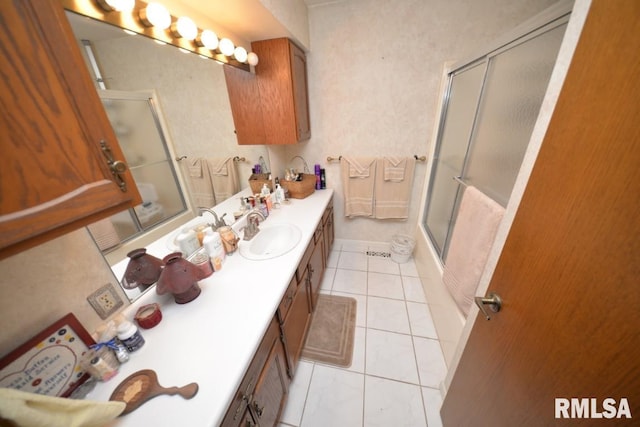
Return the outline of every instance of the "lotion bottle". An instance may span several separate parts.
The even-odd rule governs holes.
[[[182,253],[184,258],[186,258],[192,254],[200,248],[200,245],[195,231],[187,227],[182,229],[182,232],[177,236],[176,240]]]
[[[205,231],[205,235],[203,239],[203,245],[211,260],[215,271],[219,271],[222,267],[222,263],[225,256],[225,251],[220,234],[209,227]]]

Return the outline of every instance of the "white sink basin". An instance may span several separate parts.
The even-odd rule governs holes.
[[[260,230],[258,234],[249,241],[241,241],[239,245],[239,251],[242,256],[251,260],[265,260],[274,258],[282,255],[290,251],[297,246],[301,238],[301,230],[296,226],[292,224],[260,224]]]

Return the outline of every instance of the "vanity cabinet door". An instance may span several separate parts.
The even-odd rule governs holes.
[[[334,223],[333,203],[334,202],[330,201],[323,215],[324,243],[324,264],[326,268],[327,262],[330,254],[333,243],[335,238]]]
[[[107,162],[107,155],[120,162],[124,157],[90,77],[61,4],[58,0],[0,1],[0,18],[5,24],[0,34],[0,46],[4,57],[0,64],[0,105],[3,112],[0,116],[2,147],[0,168],[0,259],[24,250],[140,203],[141,199],[130,173],[126,171],[121,174],[122,180],[114,176]],[[102,152],[101,141],[109,147],[109,153]]]
[[[315,310],[317,304],[318,296],[323,277],[324,267],[324,245],[322,239],[315,247],[308,264],[308,277],[310,298],[312,310]]]
[[[311,313],[309,295],[308,274],[305,273],[301,282],[295,281],[295,291],[292,296],[292,301],[287,315],[282,322],[282,330],[285,340],[285,347],[289,368],[289,376],[293,378],[297,366],[308,329]]]
[[[287,396],[289,381],[286,371],[286,358],[282,341],[278,338],[273,340],[270,352],[255,389],[252,401],[250,405],[250,409],[254,417],[261,427],[272,427],[277,425],[279,419],[285,404]]]

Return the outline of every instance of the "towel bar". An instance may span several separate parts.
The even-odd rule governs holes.
[[[327,158],[327,162],[329,162],[338,161],[342,159],[342,157],[340,154],[338,157],[334,157],[328,156]],[[426,156],[421,156],[413,155],[414,158],[418,161],[422,162],[426,161]]]

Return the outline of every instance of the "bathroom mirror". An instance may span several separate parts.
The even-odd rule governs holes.
[[[67,15],[87,63],[91,75],[95,78],[97,68],[107,90],[122,93],[153,92],[161,116],[160,121],[169,146],[169,159],[175,171],[177,184],[185,193],[185,209],[181,212],[172,211],[172,219],[165,230],[158,226],[147,236],[151,241],[176,229],[179,225],[194,217],[197,208],[189,191],[188,163],[199,158],[239,158],[235,163],[238,174],[239,189],[247,187],[252,166],[262,159],[268,164],[268,153],[265,146],[239,146],[237,142],[222,65],[215,61],[192,53],[185,53],[175,46],[159,44],[144,36],[127,34],[118,27],[67,11]],[[104,254],[109,264],[113,265],[126,257],[126,253],[133,249],[125,242]],[[144,239],[135,238],[135,247],[146,246]],[[91,56],[95,56],[95,64],[91,63]],[[158,148],[148,148],[156,153]],[[128,294],[131,300],[137,296]]]

